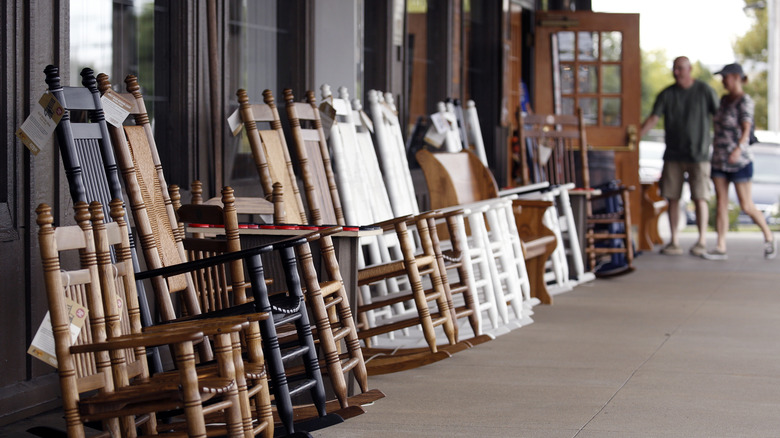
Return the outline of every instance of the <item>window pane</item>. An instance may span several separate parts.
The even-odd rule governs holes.
[[[598,60],[599,45],[597,32],[578,32],[578,52],[577,56],[580,61],[594,61]]]
[[[112,41],[112,2],[95,2],[84,0],[71,0],[70,8],[70,86],[81,86],[81,79],[80,72],[85,67],[92,68],[97,74],[101,72],[111,74],[113,52]],[[112,82],[120,83],[123,78],[112,78]]]
[[[574,99],[572,98],[565,98],[561,99],[561,114],[566,115],[570,115],[574,114]]]
[[[575,91],[575,85],[574,70],[573,65],[569,64],[562,64],[560,68],[561,70],[561,94],[573,94]]]
[[[557,32],[558,41],[558,45],[559,59],[562,61],[572,61],[575,59],[574,52],[574,32],[569,31]]]
[[[578,93],[598,93],[598,67],[594,65],[580,65],[578,71]]]
[[[602,93],[620,93],[622,90],[621,65],[602,65]]]
[[[602,32],[602,61],[620,61],[622,57],[622,33],[617,31],[611,32]]]
[[[602,98],[602,124],[605,126],[621,126],[622,122],[621,114],[622,110],[622,102],[621,98]]]
[[[584,121],[586,125],[598,125],[598,100],[595,98],[580,98],[579,101],[579,107],[582,109]]]

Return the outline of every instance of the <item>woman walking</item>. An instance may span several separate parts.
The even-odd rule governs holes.
[[[715,189],[717,202],[716,219],[717,247],[701,256],[707,259],[714,260],[727,260],[726,237],[729,222],[728,211],[728,188],[730,182],[734,184],[740,207],[763,232],[765,241],[764,248],[764,256],[768,259],[774,258],[777,252],[775,239],[767,224],[763,215],[756,207],[752,200],[752,186],[753,164],[749,146],[753,125],[754,103],[751,97],[744,92],[743,85],[748,80],[740,64],[735,63],[727,65],[720,71],[716,73],[722,75],[722,82],[727,92],[721,99],[720,106],[714,117],[713,151],[711,161],[711,176]]]

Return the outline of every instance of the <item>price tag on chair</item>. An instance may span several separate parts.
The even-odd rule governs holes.
[[[15,134],[31,152],[34,156],[40,152],[40,149],[51,137],[57,125],[64,114],[64,109],[54,96],[46,91],[39,101],[39,105],[34,105],[29,116],[27,118],[17,130]]]
[[[132,104],[125,99],[118,93],[110,89],[101,97],[101,104],[103,107],[106,122],[117,127],[121,127],[132,109]]]
[[[27,353],[39,359],[56,368],[57,364],[54,336],[49,312],[47,312],[39,328],[34,337]],[[70,322],[71,340],[74,344],[87,318],[88,309],[72,300],[66,297]]]

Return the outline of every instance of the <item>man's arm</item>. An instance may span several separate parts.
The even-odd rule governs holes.
[[[659,120],[659,116],[655,115],[656,114],[652,114],[646,118],[646,119],[642,124],[639,137],[640,139],[644,137],[650,129],[653,129],[657,124]]]

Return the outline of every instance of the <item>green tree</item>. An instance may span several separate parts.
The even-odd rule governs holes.
[[[737,61],[743,64],[764,65],[768,59],[768,45],[767,12],[763,5],[765,2],[757,0],[745,0],[745,13],[752,19],[752,26],[745,34],[737,39],[733,47]],[[768,126],[767,111],[767,86],[768,74],[765,70],[751,76],[748,83],[744,86],[745,90],[755,101],[755,124],[757,129],[764,129]]]
[[[643,118],[648,116],[652,110],[653,105],[656,97],[663,89],[670,85],[673,81],[670,67],[671,63],[665,50],[659,49],[660,50],[641,51],[641,113]],[[663,119],[659,121],[657,128],[663,129]]]

